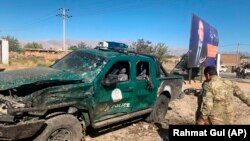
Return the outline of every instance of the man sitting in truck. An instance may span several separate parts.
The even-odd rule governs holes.
[[[146,73],[146,69],[142,69],[144,70],[135,78],[138,80],[145,80],[147,75]]]
[[[118,76],[118,81],[127,81],[128,79],[128,75],[126,73],[126,68],[122,68],[119,73]]]

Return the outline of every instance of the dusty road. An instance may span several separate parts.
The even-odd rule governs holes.
[[[168,135],[168,126],[163,126],[163,127],[141,121],[136,122],[121,126],[117,128],[107,130],[104,132],[99,134],[92,130],[88,130],[88,135],[87,133],[86,141],[124,141],[132,140],[141,141],[162,141],[166,140],[166,136]],[[195,113],[197,106],[197,97],[193,95],[185,95],[184,99],[179,99],[171,102],[169,106],[170,106],[168,113],[166,117],[166,123],[175,125],[178,124],[195,124]],[[239,99],[235,97],[234,102],[236,114],[236,119],[235,124],[250,124],[250,108],[239,100]],[[250,83],[243,83],[236,83],[242,90],[250,95]],[[191,85],[187,82],[184,86],[184,88],[200,88],[201,84],[197,81],[191,83]]]

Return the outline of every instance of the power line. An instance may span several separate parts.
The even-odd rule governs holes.
[[[117,2],[118,1],[106,0],[102,0],[106,3],[103,3],[107,6],[102,6],[106,8],[102,8],[104,9],[98,8],[93,10],[93,9],[91,10],[89,6],[89,9],[81,9],[83,13],[75,16],[74,17],[79,17],[87,15],[99,15],[106,14],[112,12],[117,12],[135,8],[139,9],[147,7],[150,7],[155,4],[161,4],[159,3],[153,3],[149,4],[149,2],[145,7],[145,5],[143,6],[141,5],[142,1],[138,0],[132,2],[134,3],[121,4],[123,5],[115,6],[111,6],[112,3],[113,5],[113,2]],[[31,27],[31,25],[35,25],[42,22],[47,21],[53,18],[54,16],[55,11],[57,11],[56,9],[45,16],[39,18],[30,23],[25,24],[23,27],[13,28],[2,28],[2,30],[0,26],[0,32],[13,31],[20,31],[33,30],[31,29],[35,27]],[[65,20],[68,18],[73,17],[68,15],[67,16],[67,12],[70,10],[68,9],[66,10],[65,15]],[[60,8],[61,11],[57,16],[63,17],[62,8]],[[160,2],[160,0],[159,1],[156,2]],[[109,5],[107,5],[108,3]],[[90,4],[89,5],[90,7]]]
[[[242,43],[244,44],[238,44],[241,45],[246,46],[250,46],[250,44],[246,44]]]
[[[36,19],[32,22],[27,23],[29,22],[24,23],[22,27],[14,27],[6,28],[0,27],[0,32],[13,31],[18,31],[31,30],[31,28],[32,30],[31,25],[33,25],[46,21],[50,20],[53,16],[54,18],[54,15],[55,11],[53,11],[49,13]]]
[[[241,53],[239,49],[241,45],[242,46],[250,46],[250,44],[242,43],[238,43],[240,42],[233,44],[228,44],[220,46],[221,47],[225,47],[232,46],[236,47],[236,51],[235,54],[237,54],[236,59],[238,63],[238,59],[237,55],[238,57],[240,53]]]
[[[231,44],[227,44],[219,46],[220,47],[222,47],[235,46],[239,45],[244,46],[250,46],[250,44],[242,43],[233,43]]]
[[[48,19],[52,18],[53,17],[54,17],[56,10],[54,10],[50,12],[45,15],[40,17],[40,18],[35,19],[33,22],[29,23],[26,24],[29,25],[39,23],[47,20]]]
[[[55,16],[58,16],[62,18],[63,26],[63,49],[65,52],[66,48],[66,42],[65,39],[66,41],[65,37],[66,39],[65,27],[66,23],[66,19],[73,17],[67,14],[69,13],[66,12],[69,12],[69,9],[61,8],[59,9],[58,9],[60,13]]]
[[[238,43],[234,43],[230,44],[221,45],[218,47],[225,47],[232,46],[236,46],[237,44]]]

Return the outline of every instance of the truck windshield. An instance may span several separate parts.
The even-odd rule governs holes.
[[[82,77],[80,78],[86,80],[84,81],[92,82],[94,79],[99,73],[105,65],[107,63],[108,59],[94,54],[87,53],[82,50],[78,50],[80,51],[75,51],[69,54],[51,66],[52,68],[79,74]]]

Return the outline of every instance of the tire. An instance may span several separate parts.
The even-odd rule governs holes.
[[[82,131],[83,129],[80,122],[79,122],[77,118],[72,115],[67,114],[63,114],[63,115],[56,116],[51,118],[47,120],[46,121],[47,126],[45,128],[42,132],[42,133],[37,136],[34,140],[35,141],[80,141],[82,140],[84,136]]]
[[[150,122],[159,123],[163,122],[165,119],[165,117],[167,113],[169,101],[169,98],[162,94],[157,98],[156,104],[155,102],[154,108],[153,110],[150,114],[146,119],[146,121]]]

